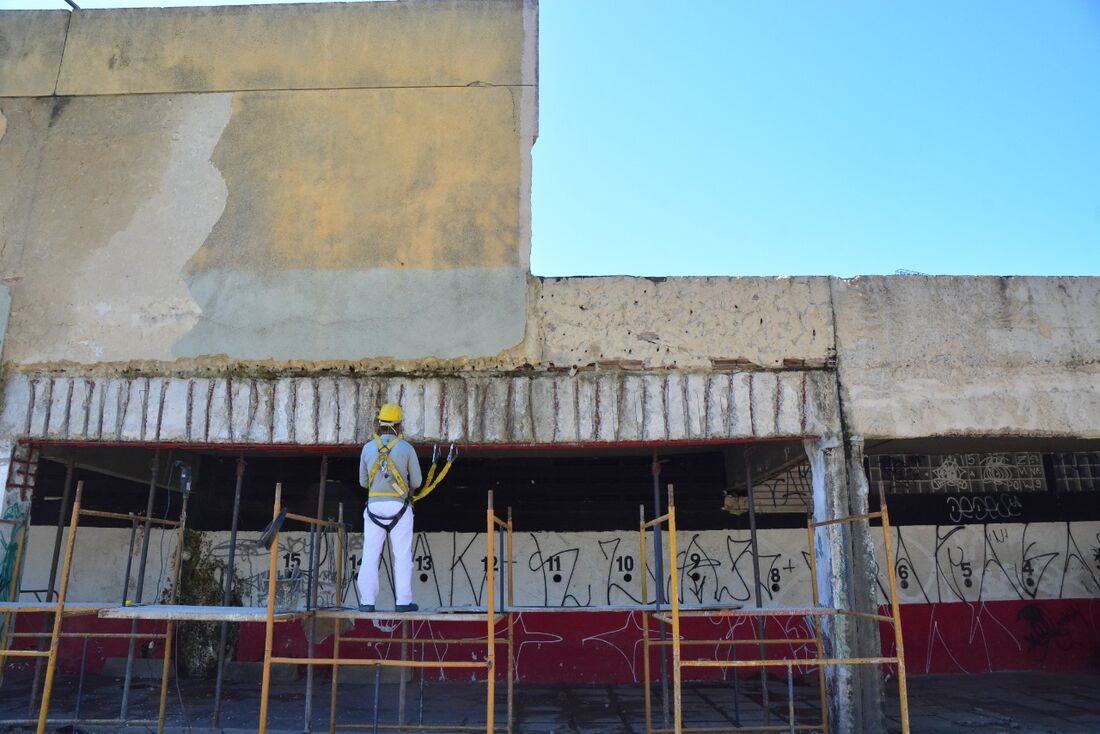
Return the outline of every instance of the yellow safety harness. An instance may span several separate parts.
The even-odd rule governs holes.
[[[368,483],[368,497],[377,497],[393,498],[405,500],[409,497],[409,491],[405,477],[395,464],[390,452],[403,439],[403,435],[397,435],[388,444],[384,443],[380,435],[375,434],[373,439],[377,446],[379,453],[369,472]],[[378,471],[383,464],[387,464],[388,474],[392,477],[389,490],[373,490],[374,480]]]
[[[424,484],[417,494],[412,496],[405,477],[397,466],[391,454],[392,449],[403,439],[403,434],[397,435],[387,444],[378,433],[373,438],[378,450],[378,456],[372,465],[368,475],[368,498],[376,497],[396,499],[403,501],[402,509],[393,517],[381,517],[370,512],[368,500],[367,515],[374,523],[389,533],[413,502],[421,500],[433,491],[444,479],[457,456],[455,445],[451,444],[442,470],[438,471],[437,461],[439,456],[438,445],[433,445],[433,450],[431,464]],[[373,490],[374,480],[378,471],[385,464],[390,481],[388,489]]]

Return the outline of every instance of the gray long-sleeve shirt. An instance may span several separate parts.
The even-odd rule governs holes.
[[[410,493],[419,488],[422,482],[422,474],[415,450],[410,443],[402,439],[390,449],[390,456],[405,480]],[[361,454],[359,468],[359,482],[361,487],[367,488],[370,472],[379,457],[377,442],[373,438],[364,445]],[[388,463],[383,460],[376,472],[374,479],[369,491],[392,493],[392,486]],[[369,503],[389,501],[400,498],[388,497],[369,497]],[[388,446],[395,438],[390,434],[381,434],[383,444]]]

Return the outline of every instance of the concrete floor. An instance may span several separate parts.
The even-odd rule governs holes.
[[[911,727],[914,734],[944,734],[965,731],[972,734],[1009,732],[1019,734],[1100,732],[1100,675],[1010,673],[966,676],[925,676],[910,680]],[[522,686],[516,688],[516,731],[520,734],[641,734],[644,730],[642,689],[630,686],[565,688]],[[685,685],[684,696],[685,725],[714,727],[761,724],[760,687],[744,685],[736,707],[730,685]],[[443,725],[484,726],[484,684],[435,683],[425,686],[423,721],[438,732],[455,731]],[[183,681],[170,687],[168,730],[198,734],[210,731],[214,687],[207,681]],[[252,684],[236,682],[227,685],[223,705],[222,725],[225,732],[256,731],[259,680]],[[304,684],[281,682],[274,685],[271,706],[271,731],[303,732]],[[121,688],[118,678],[88,678],[81,700],[81,715],[86,718],[117,717]],[[372,720],[374,688],[368,682],[341,685],[339,721],[369,725]],[[26,716],[30,681],[10,674],[0,689],[0,716],[6,719]],[[135,681],[129,718],[155,717],[158,687],[150,681]],[[76,704],[76,680],[59,679],[50,713],[60,719],[71,716]],[[813,686],[795,686],[796,723],[812,724],[816,719],[817,688]],[[320,682],[315,693],[313,731],[327,731],[329,696],[327,682]],[[384,683],[380,690],[380,723],[393,724],[396,720],[397,685]],[[770,724],[785,724],[787,711],[786,686],[776,681],[768,688],[774,712]],[[60,721],[49,731],[68,732],[118,731],[118,726],[68,726]],[[407,723],[418,721],[418,688],[414,682],[408,686]],[[505,711],[503,690],[498,686],[497,721],[502,723]],[[898,731],[896,698],[889,709],[891,731]],[[27,731],[28,726],[0,726],[0,731]],[[654,712],[660,721],[659,697]]]

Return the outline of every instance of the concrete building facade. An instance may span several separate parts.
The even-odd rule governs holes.
[[[155,482],[171,485],[170,458],[192,461],[213,508],[201,529],[217,550],[228,527],[221,464],[243,454],[263,477],[247,488],[260,518],[279,470],[295,478],[325,455],[351,466],[381,402],[403,403],[407,434],[419,447],[455,442],[461,451],[447,512],[425,508],[417,544],[419,602],[428,607],[480,602],[485,570],[463,552],[477,532],[460,514],[494,488],[515,502],[519,527],[531,527],[516,550],[517,593],[525,606],[593,606],[589,616],[528,615],[517,670],[523,681],[637,681],[639,654],[631,615],[596,608],[643,601],[632,554],[639,501],[650,501],[650,462],[665,460],[687,511],[676,570],[690,602],[752,604],[755,594],[744,518],[722,513],[723,494],[744,495],[746,471],[763,511],[760,556],[765,604],[882,604],[881,544],[858,532],[818,531],[819,599],[811,599],[803,513],[822,519],[867,511],[884,492],[900,525],[895,532],[910,672],[977,672],[1013,669],[1095,670],[1100,654],[1100,279],[999,277],[539,278],[529,273],[531,152],[538,133],[537,5],[531,0],[401,2],[207,9],[0,13],[0,265],[4,376],[0,431],[4,517],[34,520],[22,593],[45,589],[57,517],[58,468],[68,465],[98,482],[104,501],[132,496],[156,455]],[[91,553],[72,593],[84,600],[114,599],[128,551],[126,527],[90,528]],[[833,679],[835,717],[852,731],[881,727],[882,673],[840,670]],[[893,646],[873,626],[850,623],[829,629],[833,653],[873,656]],[[258,598],[261,551],[241,574],[248,598]],[[255,660],[256,638],[243,632],[237,657]],[[288,590],[300,581],[290,549],[284,568]]]

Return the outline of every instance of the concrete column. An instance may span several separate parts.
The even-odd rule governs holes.
[[[6,517],[5,513],[10,511],[11,502],[8,496],[8,483],[14,446],[9,433],[4,440],[0,440],[0,489],[0,516]],[[6,284],[0,282],[0,356],[2,356],[8,322],[10,317],[11,305],[10,287]],[[15,502],[20,502],[20,497],[16,491]],[[4,384],[0,382],[0,388]]]
[[[855,610],[877,613],[879,601],[877,586],[874,538],[881,533],[881,528],[871,527],[865,523],[852,524],[851,593]],[[861,706],[860,717],[864,734],[879,734],[885,732],[885,701],[882,668],[875,666],[859,666],[854,671]],[[864,443],[861,436],[851,436],[847,442],[848,494],[848,514],[856,515],[869,513],[869,487],[863,464]],[[882,655],[879,624],[873,621],[852,619],[850,624],[854,629],[854,653],[861,657],[874,657]]]
[[[813,516],[816,522],[847,516],[849,509],[846,453],[840,438],[828,437],[823,439],[803,442],[811,468],[813,495]],[[816,529],[814,534],[815,550],[818,566],[818,606],[852,608],[852,571],[851,534],[849,525],[839,524]],[[862,734],[862,710],[857,683],[858,677],[850,666],[832,666],[825,669],[832,730]],[[825,654],[830,657],[855,657],[854,630],[850,618],[835,616],[824,618]]]
[[[7,483],[10,471],[12,450],[12,445],[8,443],[0,443],[0,485],[3,489],[0,492],[0,517],[6,511],[9,505],[9,501],[7,487]]]
[[[23,501],[19,489],[10,489],[8,485],[12,470],[11,461],[15,447],[10,443],[0,442],[0,488],[0,516],[6,519],[19,520],[30,510],[29,503]],[[0,596],[6,600],[11,585],[18,582],[9,575],[14,569],[14,559],[8,557],[9,552],[14,555],[17,545],[15,541],[19,530],[16,526],[4,524],[0,526]]]
[[[30,512],[29,504],[23,501],[20,491],[9,488],[13,454],[18,450],[26,453],[25,449],[18,448],[14,442],[11,434],[5,431],[5,436],[0,441],[0,517],[15,519],[21,518],[24,512]],[[9,285],[0,282],[0,354],[2,356],[11,309],[11,297]],[[5,560],[0,557],[0,564]],[[0,382],[0,388],[4,383]]]
[[[29,509],[22,500],[21,493],[18,488],[13,489],[9,485],[11,481],[13,451],[18,450],[12,443],[5,441],[0,441],[0,489],[0,517],[17,519],[22,516],[23,511]]]

